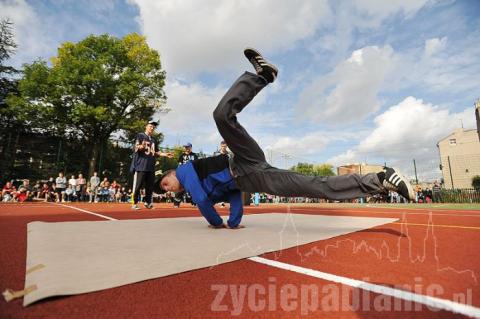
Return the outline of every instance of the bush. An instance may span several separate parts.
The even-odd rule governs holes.
[[[477,190],[480,190],[480,175],[477,175],[472,178],[472,187]]]

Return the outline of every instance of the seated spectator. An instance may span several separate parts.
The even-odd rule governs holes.
[[[76,197],[74,189],[70,187],[68,187],[65,191],[65,200],[66,202],[70,202],[75,201]]]
[[[56,194],[53,189],[48,183],[44,183],[39,193],[38,198],[43,199],[44,199],[45,202],[49,201],[53,201],[55,200],[55,196]]]
[[[107,190],[110,186],[110,182],[109,182],[107,177],[106,176],[102,182],[101,182],[99,186],[105,188],[107,188]]]
[[[40,192],[42,187],[40,181],[37,181],[35,185],[34,184],[32,192],[33,196],[34,199],[38,199],[39,197]]]
[[[121,187],[120,184],[117,183],[116,180],[113,180],[113,182],[111,184],[112,187],[116,189],[119,189]]]
[[[101,182],[99,186],[99,190],[97,193],[100,198],[100,201],[103,202],[107,202],[109,199],[110,191],[109,193],[110,183],[107,178],[106,176],[102,182]]]
[[[77,180],[76,193],[78,201],[85,201],[86,189],[86,179],[82,176],[84,175],[80,173],[78,176]]]
[[[68,187],[65,192],[66,196],[66,200],[69,202],[74,201],[76,198],[77,181],[74,175],[72,175],[68,182]]]
[[[56,201],[59,202],[65,202],[65,191],[67,187],[67,181],[65,176],[64,178],[63,172],[60,172],[58,176],[55,180],[55,189],[57,196]]]
[[[108,202],[109,200],[109,198],[110,192],[108,187],[101,187],[99,188],[100,192],[100,201],[103,202]]]
[[[114,202],[116,197],[116,193],[117,189],[113,186],[113,183],[108,190],[109,194],[108,192],[108,202]]]
[[[111,194],[111,201],[117,201],[117,193],[119,193],[121,187],[122,186],[115,181],[117,180],[113,180],[113,181],[110,186]]]
[[[15,200],[19,202],[30,201],[32,201],[33,197],[32,188],[30,184],[28,179],[24,179],[23,183],[19,188],[15,195]]]
[[[167,203],[171,203],[174,199],[174,194],[171,193],[173,192],[166,192],[164,195],[165,200]]]
[[[5,202],[13,201],[16,193],[16,189],[11,182],[7,182],[3,188],[2,191],[2,201]]]
[[[92,192],[92,190],[89,182],[88,181],[86,186],[85,193],[85,198],[88,198],[90,203],[91,201],[92,203],[92,199],[94,196]]]
[[[116,191],[114,195],[115,201],[115,202],[120,203],[121,201],[122,193],[121,189],[116,189]]]
[[[52,187],[53,190],[55,187],[55,179],[53,177],[49,177],[48,181],[47,182],[50,187]]]
[[[125,187],[122,187],[118,193],[120,194],[120,202],[124,203],[128,201],[127,198],[127,191]]]

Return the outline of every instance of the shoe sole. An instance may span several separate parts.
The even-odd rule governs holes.
[[[244,54],[248,60],[257,56],[259,56],[263,58],[265,60],[260,52],[259,53],[256,49],[249,47],[248,47],[244,49]]]
[[[401,179],[406,185],[408,190],[409,196],[410,198],[408,199],[413,201],[415,198],[415,194],[413,188],[407,178],[401,174],[397,168],[393,168],[395,172]]]
[[[265,62],[266,66],[270,67],[271,68],[275,71],[275,78],[277,77],[278,71],[277,67],[267,61],[260,52],[253,48],[249,47],[248,46],[245,50],[244,48],[244,54],[246,58],[250,61],[250,59],[258,56],[262,58]]]

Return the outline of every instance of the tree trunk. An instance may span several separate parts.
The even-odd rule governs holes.
[[[93,176],[93,174],[96,170],[97,172],[97,161],[100,151],[100,149],[103,144],[98,142],[94,142],[92,146],[92,150],[89,162],[89,177]],[[100,171],[99,174],[100,176]]]
[[[15,164],[17,156],[17,150],[19,145],[20,135],[20,131],[17,131],[16,138],[15,136],[15,141],[13,147],[13,149],[11,149],[12,155],[9,167],[9,172],[11,177],[19,177],[17,176],[16,175],[15,168]]]

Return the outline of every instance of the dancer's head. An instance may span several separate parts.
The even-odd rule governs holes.
[[[166,192],[179,192],[183,190],[183,188],[178,179],[176,175],[176,171],[172,169],[165,172],[160,178],[158,182],[157,182],[161,189]]]

